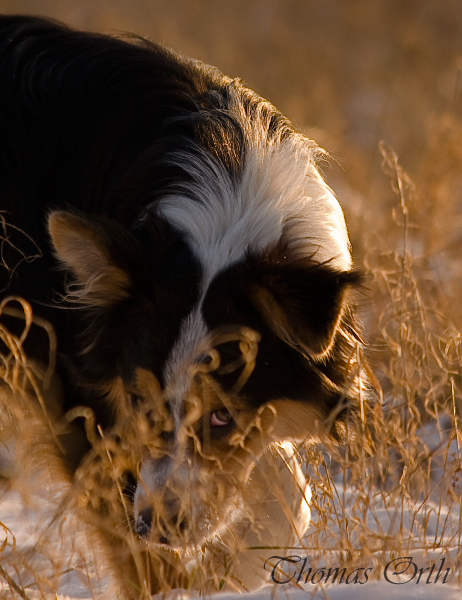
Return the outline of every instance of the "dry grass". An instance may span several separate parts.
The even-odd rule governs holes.
[[[379,576],[383,566],[393,558],[412,555],[421,567],[444,555],[453,572],[459,572],[461,551],[460,507],[461,497],[461,391],[462,337],[448,307],[446,290],[435,279],[430,260],[422,252],[426,234],[419,211],[419,193],[390,148],[381,143],[384,176],[389,178],[395,202],[390,214],[386,236],[373,231],[366,241],[364,261],[369,276],[367,295],[363,305],[370,343],[370,365],[358,361],[375,383],[375,394],[365,393],[360,400],[359,421],[351,424],[357,438],[345,448],[312,448],[302,453],[313,490],[313,521],[308,534],[292,554],[309,557],[313,569],[329,565],[345,568],[374,567],[372,578]],[[60,424],[51,419],[45,408],[44,394],[50,385],[50,372],[31,367],[22,351],[22,345],[33,318],[27,303],[8,300],[1,305],[2,311],[25,320],[25,331],[18,338],[1,326],[0,337],[10,352],[2,355],[3,391],[8,390],[8,401],[3,403],[3,430],[10,433],[15,426],[27,448],[37,443],[37,432],[31,424],[40,422],[40,435],[56,457],[59,453],[54,441]],[[105,486],[113,492],[110,498],[100,486],[96,497],[84,489],[84,504],[103,495],[105,510],[96,509],[97,518],[107,511],[111,519],[125,520],[127,533],[130,519],[120,487],[128,462],[115,463],[112,456],[119,451],[117,440],[103,437],[95,441],[94,455],[103,456],[105,466],[98,465],[116,485]],[[8,551],[8,570],[2,567],[0,575],[16,593],[25,597],[27,590],[21,585],[27,572],[29,588],[34,581],[45,595],[53,588],[53,581],[38,574],[30,556],[14,550],[14,532],[6,529],[2,552]],[[75,495],[57,490],[56,514],[61,520],[71,505],[75,510]],[[133,453],[142,438],[142,426],[132,438],[131,450],[125,457],[133,462]],[[80,481],[91,480],[85,466],[80,473]],[[82,573],[84,563],[80,557],[80,563],[70,568]],[[55,565],[49,564],[60,572],[66,571],[66,564]],[[22,578],[12,580],[11,565]],[[39,543],[41,552],[45,552],[46,536]],[[31,396],[38,397],[39,403],[30,403]],[[197,579],[210,577],[206,571]]]
[[[316,449],[306,457],[314,493],[313,506],[317,515],[312,533],[308,537],[307,551],[313,558],[313,563],[374,567],[373,573],[378,576],[383,566],[393,558],[413,555],[421,567],[444,555],[455,573],[459,573],[461,556],[461,416],[462,402],[461,387],[462,337],[447,308],[447,298],[443,288],[435,280],[427,258],[420,253],[426,233],[418,222],[423,216],[418,213],[419,199],[415,186],[399,164],[396,154],[382,142],[383,170],[390,179],[396,202],[389,219],[386,236],[373,233],[368,240],[364,260],[369,276],[370,305],[366,314],[369,329],[370,361],[376,380],[377,395],[372,401],[367,397],[362,398],[359,423],[355,424],[356,438],[347,448],[322,454]]]
[[[55,335],[49,324],[34,316],[28,303],[18,298],[7,297],[0,304],[0,491],[1,519],[9,518],[9,527],[1,521],[2,541],[0,548],[0,580],[5,584],[0,590],[0,598],[18,597],[26,598],[47,597],[57,588],[57,583],[66,584],[66,575],[72,571],[90,587],[97,586],[95,570],[86,564],[87,557],[92,555],[91,547],[84,551],[87,542],[79,531],[74,508],[73,492],[63,474],[61,463],[62,449],[57,437],[63,426],[56,418],[55,403],[56,382],[53,374],[56,349]],[[32,326],[46,329],[50,342],[50,353],[44,359],[45,367],[28,361],[22,346]],[[5,317],[17,319],[23,326],[22,332],[14,334],[4,325]]]
[[[375,576],[392,557],[414,555],[421,566],[443,554],[455,573],[460,571],[462,359],[461,251],[462,199],[462,114],[460,110],[462,45],[460,2],[453,0],[444,3],[356,0],[346,3],[336,0],[319,4],[317,0],[219,3],[207,0],[192,3],[134,0],[130,3],[75,3],[65,0],[41,2],[41,11],[79,26],[102,30],[133,30],[217,65],[225,72],[241,76],[263,95],[268,97],[336,157],[341,157],[343,170],[335,163],[327,174],[344,206],[358,266],[368,273],[367,291],[360,302],[369,348],[369,360],[377,387],[375,398],[362,397],[356,439],[345,450],[315,448],[303,454],[313,490],[313,523],[303,545],[312,565],[373,566]],[[16,394],[27,370],[20,342],[0,329],[15,357],[3,361],[2,377]],[[0,10],[38,12],[35,2],[0,0]],[[32,566],[14,594],[29,593],[27,584],[40,577]],[[12,414],[19,422],[29,409],[19,402],[19,417],[9,408],[3,426],[11,427]],[[7,532],[2,554],[11,552],[15,532]],[[17,556],[16,570],[26,569],[29,558]],[[39,384],[34,392],[41,395],[43,386]],[[394,147],[378,143],[383,138]]]

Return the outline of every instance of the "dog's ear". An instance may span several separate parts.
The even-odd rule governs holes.
[[[262,313],[267,323],[278,336],[293,347],[315,359],[320,359],[328,353],[332,346],[344,310],[349,300],[350,290],[361,283],[362,275],[354,271],[337,271],[326,265],[316,265],[309,267],[293,267],[282,265],[264,268],[264,275],[253,287],[253,300]]]
[[[70,300],[91,306],[105,306],[111,304],[127,295],[130,282],[128,274],[117,262],[116,258],[117,250],[111,230],[95,220],[91,220],[66,211],[55,211],[50,214],[48,222],[49,231],[56,255],[60,262],[76,276],[77,286],[70,287],[68,296]]]

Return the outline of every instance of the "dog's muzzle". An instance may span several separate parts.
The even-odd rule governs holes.
[[[168,455],[158,459],[148,459],[144,461],[136,490],[134,501],[135,523],[135,529],[140,537],[153,543],[169,545],[173,534],[177,534],[187,528],[187,520],[179,517],[184,510],[178,494],[174,492],[172,488],[183,489],[186,482],[181,480],[184,474],[185,466],[175,467],[175,460]],[[157,529],[158,536],[151,535]]]

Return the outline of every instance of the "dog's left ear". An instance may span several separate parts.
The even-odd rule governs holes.
[[[276,334],[288,344],[315,359],[320,359],[328,353],[334,343],[335,335],[352,289],[361,283],[362,277],[360,273],[353,271],[338,271],[326,265],[315,265],[306,268],[274,265],[274,268],[267,268],[263,278],[253,286],[253,301],[261,311],[267,323]]]
[[[129,232],[114,231],[115,224],[102,224],[95,220],[64,211],[55,211],[50,214],[48,222],[49,231],[56,255],[62,264],[73,273],[76,278],[78,286],[70,290],[69,299],[90,306],[105,306],[111,304],[127,295],[130,282],[127,272],[121,266],[116,256],[120,253],[120,238],[124,239]]]

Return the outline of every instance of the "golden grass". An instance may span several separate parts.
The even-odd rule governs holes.
[[[309,557],[309,564],[317,568],[328,565],[350,568],[373,566],[373,577],[378,578],[384,565],[398,556],[415,556],[421,567],[444,555],[453,572],[459,572],[461,551],[460,507],[461,499],[461,392],[462,336],[447,307],[445,291],[432,276],[429,259],[420,253],[426,232],[418,221],[419,196],[415,186],[400,165],[396,155],[386,144],[381,144],[384,174],[389,178],[395,200],[384,236],[373,232],[366,241],[363,259],[368,275],[366,298],[362,300],[370,344],[370,365],[359,362],[375,383],[375,393],[360,397],[359,421],[351,424],[356,437],[346,448],[323,448],[318,446],[302,452],[313,493],[312,505],[313,521],[308,534],[291,554]],[[59,425],[47,415],[43,396],[50,379],[50,372],[32,367],[22,351],[22,344],[34,318],[26,302],[8,299],[1,306],[1,310],[24,319],[25,327],[22,336],[14,336],[0,324],[0,337],[10,351],[2,356],[2,388],[14,402],[3,402],[3,429],[10,432],[13,425],[29,445],[36,442],[34,429],[27,424],[39,418],[41,431],[47,430],[46,443],[53,447]],[[112,481],[121,482],[126,464],[117,466],[113,459],[117,444],[110,438],[101,437],[95,444],[94,453],[106,456],[105,472],[111,472]],[[0,575],[16,593],[25,597],[27,591],[11,578],[11,572],[2,567]],[[127,512],[119,486],[112,489],[112,504]],[[54,585],[48,581],[46,587],[32,565],[29,574],[43,591]],[[5,530],[5,539],[1,551],[13,546],[15,531]],[[68,498],[57,504],[57,514],[71,506]],[[17,552],[16,559],[23,569],[29,559]],[[39,403],[30,403],[30,396],[38,397]]]
[[[363,259],[369,275],[367,300],[364,307],[370,342],[370,364],[375,376],[377,396],[371,401],[366,395],[361,399],[360,422],[355,424],[356,439],[344,449],[329,449],[325,454],[314,448],[307,456],[307,468],[313,488],[313,506],[316,517],[305,547],[314,564],[373,567],[371,578],[378,578],[384,565],[394,558],[413,555],[420,566],[435,562],[435,557],[445,556],[452,570],[452,582],[457,581],[461,557],[461,416],[462,402],[461,389],[462,339],[460,331],[448,313],[444,289],[435,281],[427,258],[419,251],[427,233],[417,222],[419,201],[418,192],[391,149],[382,143],[383,170],[390,180],[395,199],[385,234],[370,233]]]
[[[93,30],[132,30],[219,66],[226,73],[243,77],[249,85],[272,101],[317,140],[342,161],[343,172],[335,164],[328,176],[345,208],[357,264],[368,273],[367,290],[360,302],[377,393],[374,400],[362,397],[355,439],[346,449],[314,448],[303,454],[313,491],[313,524],[302,544],[313,565],[375,566],[374,576],[391,557],[416,555],[422,566],[443,553],[456,574],[461,566],[460,482],[462,353],[461,180],[462,151],[461,68],[460,2],[415,3],[392,0],[320,3],[316,0],[288,3],[283,0],[218,3],[213,0],[162,2],[135,0],[129,4],[96,2],[76,4],[68,0],[47,0],[41,3],[41,12]],[[0,330],[14,354],[2,363],[2,377],[15,391],[27,371],[19,340]],[[4,12],[38,12],[34,0],[0,0]],[[14,542],[14,528],[5,538],[9,549]],[[9,405],[7,423],[18,407]],[[378,141],[382,138],[392,143],[394,150]]]

